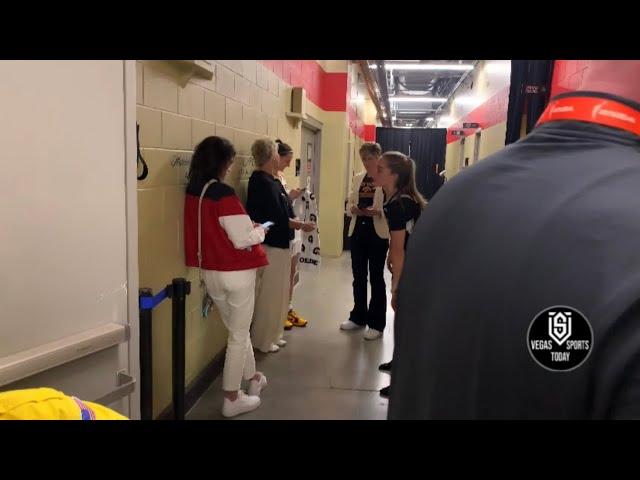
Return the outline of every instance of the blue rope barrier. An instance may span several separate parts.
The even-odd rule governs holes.
[[[154,308],[164,300],[167,298],[167,287],[160,292],[156,295],[152,297],[139,297],[140,310],[149,310]]]

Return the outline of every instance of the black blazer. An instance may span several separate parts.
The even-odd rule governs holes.
[[[277,248],[289,248],[290,241],[294,239],[294,232],[288,225],[289,219],[295,217],[291,202],[283,186],[277,179],[265,172],[256,170],[252,174],[249,180],[247,202],[247,210],[253,221],[260,223],[270,221],[276,224],[267,232],[264,244]]]

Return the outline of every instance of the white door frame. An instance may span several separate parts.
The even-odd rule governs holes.
[[[137,116],[136,109],[137,101],[136,60],[124,60],[124,79],[123,77],[124,99],[125,150],[124,154],[125,162],[127,240],[127,284],[128,322],[130,334],[128,343],[129,361],[129,375],[136,379],[136,387],[129,397],[129,418],[134,419],[140,419],[140,383],[139,342],[139,301],[138,230],[137,187],[137,150],[136,127]]]

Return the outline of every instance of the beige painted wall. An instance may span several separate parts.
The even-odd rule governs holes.
[[[476,108],[509,85],[510,81],[510,60],[484,60],[479,63],[471,76],[460,88],[455,94],[446,114],[451,121],[456,120],[453,124],[457,129],[459,121]],[[504,143],[506,131],[506,121],[482,130],[479,154],[479,161],[504,147]],[[460,168],[460,157],[461,139],[447,145],[446,156],[446,164],[447,178],[450,179],[458,173]],[[473,164],[473,156],[475,139],[473,134],[466,137],[464,147],[464,157],[469,157],[469,164]],[[438,126],[450,126],[451,122],[439,123]]]
[[[479,155],[479,161],[503,148],[506,134],[506,121],[481,131],[481,135]],[[450,179],[458,173],[460,168],[460,157],[461,139],[447,145],[445,162],[446,166],[447,178]],[[464,157],[469,157],[469,164],[473,165],[474,139],[474,134],[465,138],[464,151]]]
[[[140,138],[143,155],[149,166],[149,177],[138,183],[140,268],[140,285],[158,292],[174,277],[185,277],[192,282],[192,293],[187,300],[187,342],[186,381],[191,383],[226,345],[226,331],[215,310],[204,320],[199,313],[201,296],[197,280],[197,270],[185,267],[183,247],[183,206],[188,166],[171,166],[177,155],[190,153],[200,140],[213,134],[225,137],[233,142],[238,153],[233,169],[226,180],[243,197],[246,184],[241,178],[242,164],[251,165],[250,146],[259,137],[278,138],[294,147],[294,159],[300,156],[301,132],[300,125],[287,118],[285,112],[289,110],[291,88],[260,63],[252,60],[213,60],[214,79],[193,78],[185,84],[183,72],[175,62],[159,61],[137,61],[137,120],[141,127]],[[347,177],[349,131],[346,112],[325,112],[309,101],[308,114],[323,124],[320,193],[320,227],[323,256],[339,256],[342,251],[343,210]],[[154,416],[158,414],[171,403],[171,309],[169,301],[154,310]],[[347,61],[330,60],[319,62],[329,71],[347,71]],[[299,186],[294,163],[284,173],[290,186]]]
[[[149,166],[149,177],[138,184],[140,266],[140,285],[159,291],[174,277],[184,276],[192,282],[193,289],[187,303],[187,340],[186,381],[191,382],[226,345],[226,332],[215,310],[204,320],[199,313],[201,296],[197,280],[197,270],[185,268],[183,246],[183,211],[187,166],[171,166],[178,154],[190,153],[200,140],[213,134],[225,137],[233,142],[238,153],[233,169],[226,181],[241,192],[240,183],[241,166],[245,162],[251,163],[250,146],[259,137],[281,138],[296,147],[299,142],[299,135],[286,119],[284,112],[288,107],[287,86],[258,62],[249,60],[213,61],[215,74],[212,80],[193,78],[185,86],[180,68],[172,62],[146,61],[137,63],[138,121],[140,125],[142,153]],[[171,401],[171,311],[170,302],[165,302],[154,313],[154,415],[159,414]]]

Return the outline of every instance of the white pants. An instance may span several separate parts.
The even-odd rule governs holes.
[[[214,301],[220,313],[222,320],[228,331],[228,338],[223,376],[223,391],[236,391],[240,389],[242,378],[249,380],[256,374],[255,363],[250,336],[250,327],[254,309],[256,274],[256,269],[226,272],[218,271],[203,271],[204,277],[208,292]]]
[[[263,268],[258,272],[256,304],[251,332],[251,338],[254,346],[264,353],[268,352],[272,344],[276,343],[282,337],[284,329],[284,322],[288,312],[291,264],[291,250],[276,248],[264,245],[268,257],[269,265]]]

